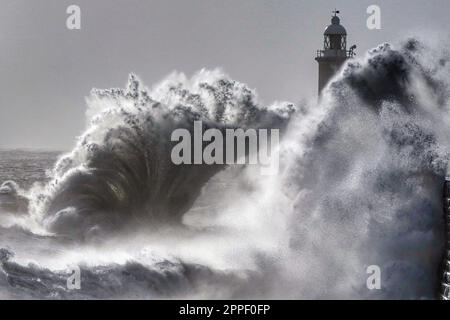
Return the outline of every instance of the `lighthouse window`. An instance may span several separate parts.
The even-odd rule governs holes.
[[[336,50],[342,49],[341,48],[341,36],[339,35],[331,35],[330,38],[331,45],[331,49]]]

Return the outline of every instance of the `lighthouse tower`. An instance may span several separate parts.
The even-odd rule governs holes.
[[[355,55],[354,51],[357,46],[353,46],[347,51],[347,33],[345,28],[340,23],[340,18],[336,15],[341,12],[334,10],[331,21],[331,25],[327,26],[324,33],[324,43],[323,50],[318,50],[317,55],[315,60],[319,63],[319,96],[323,89],[328,83],[330,79],[331,79],[344,63],[347,60],[351,58]]]

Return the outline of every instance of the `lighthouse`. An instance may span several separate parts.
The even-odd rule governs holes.
[[[340,12],[335,9],[331,20],[331,24],[327,26],[324,32],[324,36],[323,49],[317,51],[316,61],[319,63],[319,95],[330,80],[347,60],[353,57],[355,54],[356,45],[347,50],[347,32],[343,25],[341,25],[338,15]]]

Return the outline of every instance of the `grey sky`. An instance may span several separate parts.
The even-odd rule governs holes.
[[[336,7],[341,10],[342,22],[349,34],[349,44],[358,44],[358,54],[384,41],[395,41],[416,32],[432,35],[449,28],[450,0],[348,0],[334,1],[300,0],[41,0],[0,0],[0,147],[12,147],[70,149],[85,125],[85,97],[92,87],[104,88],[124,86],[129,72],[136,72],[149,87],[176,69],[189,75],[202,68],[222,67],[232,77],[256,89],[261,99],[267,104],[275,100],[297,101],[315,95],[317,88],[317,66],[314,60],[315,51],[321,47],[323,29],[329,22],[331,11]],[[382,31],[369,31],[366,26],[366,8],[373,3],[382,8]],[[66,7],[72,4],[80,5],[82,12],[82,30],[74,31],[66,29]]]

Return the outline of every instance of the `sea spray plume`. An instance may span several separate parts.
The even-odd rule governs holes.
[[[150,226],[160,223],[179,222],[182,214],[188,210],[209,178],[225,167],[221,165],[173,165],[170,156],[173,145],[170,141],[171,132],[177,128],[185,128],[192,131],[193,120],[202,120],[206,127],[222,128],[283,128],[293,110],[293,105],[286,103],[267,108],[258,105],[254,92],[242,84],[232,80],[218,71],[201,71],[191,79],[179,74],[174,74],[149,92],[135,75],[130,75],[127,89],[93,90],[91,97],[87,99],[89,107],[87,114],[90,124],[86,132],[82,135],[73,151],[59,160],[54,169],[52,181],[34,197],[32,205],[33,212],[52,232],[81,238],[102,231],[117,230],[132,222]]]
[[[286,191],[294,201],[291,238],[292,258],[290,265],[296,265],[299,272],[297,284],[301,289],[297,291],[298,296],[312,298],[436,298],[440,262],[444,242],[441,200],[443,178],[448,161],[450,148],[449,77],[448,52],[434,49],[416,40],[409,40],[398,48],[385,44],[369,52],[364,59],[349,62],[340,75],[336,77],[326,90],[319,105],[313,106],[302,119],[294,120],[285,138],[285,144],[291,146],[290,166],[284,178]],[[369,291],[366,286],[368,265],[377,265],[382,269],[381,290]],[[308,122],[308,118],[317,125],[299,136],[302,131],[296,124]]]

